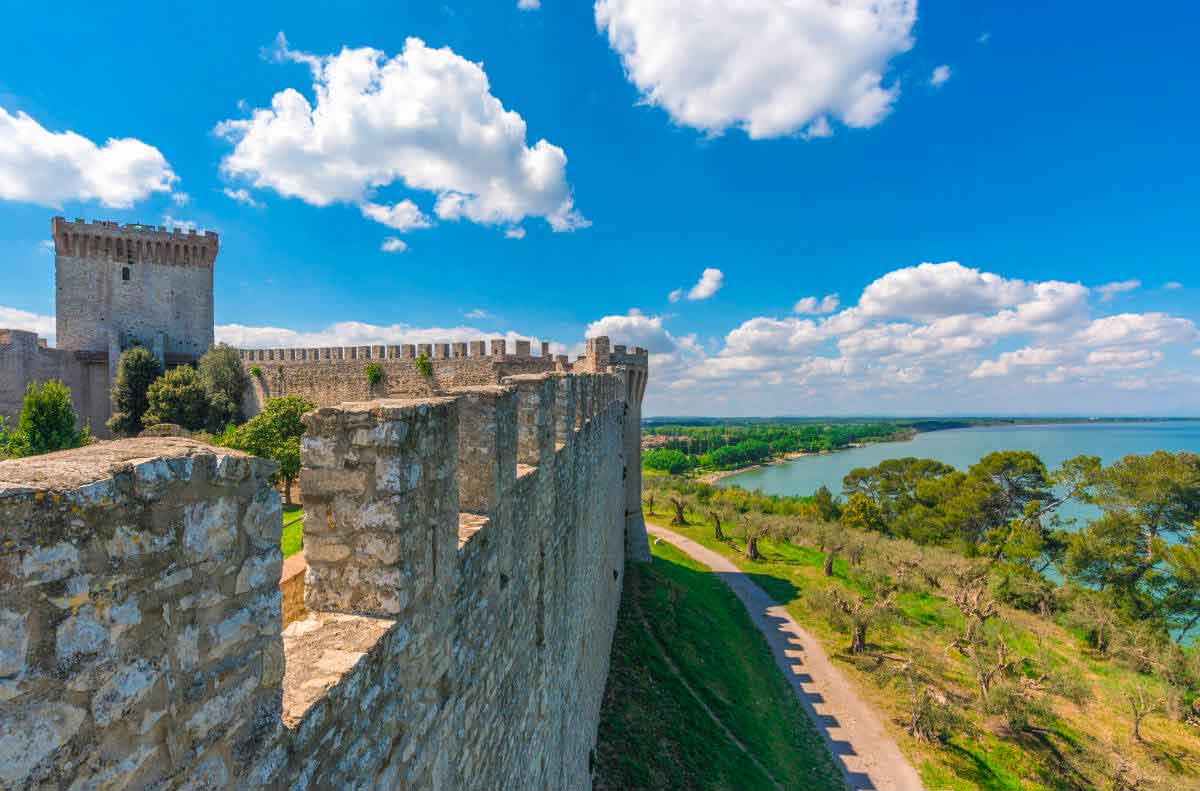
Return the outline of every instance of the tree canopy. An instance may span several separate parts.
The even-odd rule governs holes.
[[[164,423],[176,424],[188,430],[197,430],[207,427],[209,414],[209,401],[208,394],[197,371],[189,366],[183,365],[174,368],[154,381],[147,390],[146,398],[148,406],[142,418],[142,424],[146,427]]]
[[[275,480],[285,484],[285,494],[290,495],[290,484],[300,472],[300,440],[304,433],[303,414],[315,408],[314,403],[300,396],[282,396],[266,400],[260,413],[238,427],[231,427],[218,438],[219,444],[273,460],[280,466]]]
[[[117,366],[117,371],[111,394],[113,414],[107,424],[110,430],[118,436],[134,436],[143,428],[142,418],[149,406],[147,392],[151,384],[162,375],[163,371],[159,360],[145,347],[135,346],[121,353]]]
[[[232,423],[239,423],[242,419],[242,401],[248,382],[248,377],[236,350],[226,344],[218,344],[207,351],[200,359],[198,365],[198,374],[209,401],[207,425],[210,431],[217,432]]]

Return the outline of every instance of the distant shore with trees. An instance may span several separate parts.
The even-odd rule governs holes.
[[[1135,417],[1058,417],[846,418],[680,418],[658,417],[645,419],[642,423],[643,467],[650,472],[689,476],[709,484],[756,467],[784,462],[808,455],[847,449],[875,443],[908,441],[920,433],[968,428],[1105,423],[1135,423],[1189,421],[1195,418]]]

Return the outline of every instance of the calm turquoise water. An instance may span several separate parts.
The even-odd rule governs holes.
[[[1009,426],[961,429],[923,433],[908,442],[880,443],[864,447],[800,458],[790,462],[752,470],[724,479],[720,485],[735,485],[779,495],[808,495],[823,484],[836,494],[841,494],[843,477],[854,468],[875,465],[887,459],[911,456],[936,459],[964,470],[988,453],[1000,450],[1027,450],[1036,453],[1052,471],[1064,460],[1082,454],[1099,455],[1106,464],[1129,454],[1146,454],[1159,449],[1200,452],[1200,424],[1199,420],[1156,423],[1097,423],[1062,425]],[[1063,510],[1064,517],[1086,516],[1088,510],[1075,506]]]

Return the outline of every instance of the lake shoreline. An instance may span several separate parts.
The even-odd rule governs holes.
[[[711,481],[721,486],[740,486],[747,489],[760,489],[769,494],[800,496],[810,494],[824,484],[835,492],[840,491],[844,475],[856,467],[874,467],[886,459],[910,456],[935,459],[964,471],[988,453],[1000,450],[1026,450],[1034,453],[1053,469],[1066,459],[1082,453],[1101,456],[1107,464],[1127,454],[1143,454],[1159,450],[1200,452],[1200,421],[1176,419],[1075,422],[1052,421],[999,425],[995,424],[919,432],[906,441],[917,444],[903,448],[889,447],[893,441],[871,443],[818,453],[802,454],[814,457],[803,465],[787,464],[797,458],[774,460],[770,463],[719,472]],[[844,451],[856,451],[847,457]]]
[[[782,455],[765,461],[742,467],[726,470],[720,470],[707,473],[696,478],[696,482],[713,485],[722,480],[757,469],[780,465],[803,458],[815,456],[828,455],[865,447],[871,445],[880,445],[910,441],[918,434],[924,432],[914,431],[904,436],[883,440],[878,440],[871,442],[851,443],[843,447],[817,451],[801,451],[789,452]]]
[[[1161,417],[1114,417],[1110,418],[1047,418],[1035,419],[1003,418],[991,423],[928,429],[923,430],[915,428],[901,436],[869,442],[853,443],[843,447],[819,451],[796,451],[750,465],[732,469],[711,471],[698,476],[694,479],[697,483],[716,485],[723,481],[757,470],[783,465],[802,458],[837,454],[866,447],[888,445],[895,443],[911,442],[919,436],[951,432],[1012,428],[1096,426],[1159,424],[1197,422],[1200,418]]]

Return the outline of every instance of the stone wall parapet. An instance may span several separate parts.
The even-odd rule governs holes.
[[[62,217],[53,217],[52,222],[52,235],[57,255],[141,263],[206,266],[211,268],[219,251],[219,235],[212,231],[199,232],[194,228],[182,229],[131,223],[122,225],[113,221],[94,220],[90,222],[78,218],[73,223]]]
[[[421,353],[436,360],[471,358],[506,359],[544,358],[549,361],[554,359],[549,353],[549,342],[542,343],[543,354],[534,357],[531,352],[531,341],[517,340],[515,354],[505,354],[505,339],[495,339],[491,342],[491,353],[488,349],[488,342],[483,340],[466,342],[441,342],[414,344],[331,347],[253,348],[240,348],[236,351],[244,362],[311,362],[332,360],[367,359],[411,359]]]

